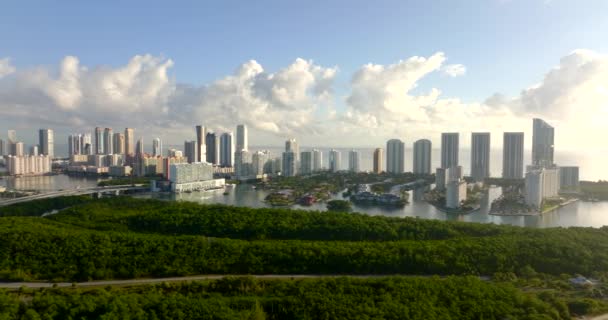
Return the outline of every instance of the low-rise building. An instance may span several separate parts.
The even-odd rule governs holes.
[[[6,160],[6,164],[9,175],[39,175],[43,174],[50,173],[52,169],[52,161],[50,156],[46,155],[42,155],[34,156],[25,155],[23,156],[8,156]]]
[[[189,164],[171,164],[169,178],[172,184],[171,188],[173,192],[184,192],[206,190],[225,187],[225,179],[213,179],[213,175],[214,171],[213,167],[210,163],[196,162]]]

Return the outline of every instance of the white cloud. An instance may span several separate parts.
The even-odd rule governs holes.
[[[0,59],[0,78],[4,78],[3,77],[13,73],[17,70],[16,69],[15,67],[11,65],[10,60],[9,58],[2,58],[4,59]]]
[[[466,72],[466,68],[464,65],[460,64],[450,64],[452,65],[447,65],[443,67],[443,73],[451,77],[456,77],[464,75]]]
[[[582,130],[590,137],[605,137],[605,120],[608,115],[608,56],[585,50],[576,50],[560,60],[559,64],[548,72],[540,83],[529,87],[513,98],[496,93],[479,102],[465,102],[458,97],[445,97],[439,88],[418,89],[419,82],[432,73],[458,75],[466,73],[466,68],[458,64],[445,65],[446,57],[441,51],[427,57],[415,56],[389,65],[365,64],[353,73],[344,101],[334,97],[334,80],[339,68],[320,66],[309,60],[299,59],[279,70],[270,72],[253,59],[244,63],[231,74],[200,87],[176,83],[170,74],[173,61],[166,58],[139,54],[122,66],[82,66],[76,57],[66,56],[57,68],[30,68],[17,71],[6,58],[0,62],[0,100],[0,117],[4,123],[20,123],[31,126],[71,127],[75,130],[88,130],[95,125],[134,126],[143,134],[162,134],[175,141],[192,136],[192,126],[201,123],[218,130],[232,130],[237,123],[246,123],[252,130],[252,136],[265,138],[257,144],[275,144],[288,136],[299,137],[305,144],[336,145],[377,145],[392,137],[400,137],[408,141],[425,137],[436,139],[441,131],[529,131],[531,116],[541,116],[559,128],[556,139],[560,147],[583,147],[579,138]],[[591,145],[601,142],[588,138],[584,143]]]

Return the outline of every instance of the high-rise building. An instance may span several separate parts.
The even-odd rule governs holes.
[[[25,149],[25,147],[23,142],[17,142],[13,144],[14,146],[14,151],[13,155],[18,156],[16,157],[21,157],[25,155],[24,147]]]
[[[296,157],[296,164],[299,160],[299,153],[300,153],[299,149],[299,145],[294,137],[285,142],[285,151],[288,152],[294,152],[294,153]]]
[[[206,148],[205,144],[206,140],[206,129],[205,127],[201,125],[197,125],[195,129],[196,129],[197,142],[196,153],[196,162],[207,162],[206,155]]]
[[[162,142],[160,138],[155,138],[153,141],[153,156],[162,156]]]
[[[525,182],[525,194],[524,196],[526,204],[538,210],[540,209],[544,200],[548,198],[552,198],[558,196],[560,180],[558,170],[557,168],[549,169],[540,168],[542,169],[533,170],[526,173]]]
[[[8,142],[9,144],[13,144],[18,142],[17,135],[16,131],[14,130],[8,130],[7,132]]]
[[[5,156],[6,154],[6,146],[4,140],[0,139],[0,157]]]
[[[143,138],[141,138],[137,141],[136,146],[136,156],[139,157],[143,157],[145,153],[144,150],[144,143]]]
[[[354,172],[359,172],[360,170],[360,155],[359,151],[353,149],[349,151],[349,159],[348,166],[349,171]]]
[[[105,154],[104,149],[105,145],[104,138],[104,132],[103,128],[99,127],[97,127],[96,126],[94,135],[95,143],[95,154]]]
[[[232,167],[234,163],[234,145],[233,136],[232,132],[225,132],[220,137],[220,165],[223,167]]]
[[[206,135],[206,154],[207,162],[216,165],[220,165],[220,137],[214,133],[208,132]]]
[[[471,136],[471,177],[477,182],[482,182],[490,176],[490,133],[484,133],[474,132]]]
[[[524,132],[505,132],[503,138],[503,178],[508,179],[520,179],[524,177],[523,153],[524,149]]]
[[[92,137],[90,133],[87,133],[82,135],[81,154],[90,155],[92,155],[94,150],[93,151]]]
[[[252,156],[252,167],[251,165],[252,173],[253,175],[258,176],[262,175],[265,173],[265,169],[266,165],[270,160],[270,152],[266,150],[262,150],[264,151],[259,151],[255,152]]]
[[[383,161],[384,155],[384,150],[381,148],[377,148],[374,150],[373,157],[373,172],[377,174],[381,173],[383,170],[383,165],[384,159]]]
[[[287,151],[282,153],[282,176],[289,177],[295,176],[297,172],[296,161],[296,157],[294,152],[290,151]]]
[[[404,144],[401,140],[397,139],[392,139],[387,142],[387,146],[386,151],[387,149],[386,163],[387,161],[386,171],[389,173],[404,173]]]
[[[28,155],[32,156],[36,156],[40,155],[39,149],[40,151],[40,149],[38,145],[32,145],[30,148],[30,154]]]
[[[431,175],[431,151],[432,145],[430,140],[426,139],[420,139],[415,142],[413,148],[413,173],[421,175]]]
[[[17,138],[17,134],[15,130],[8,130],[8,138],[7,142],[6,151],[8,155],[15,155],[16,153],[16,143],[18,142]]]
[[[446,208],[459,208],[464,200],[466,200],[467,194],[467,186],[466,181],[462,180],[455,180],[447,183],[446,188]]]
[[[435,179],[435,189],[439,191],[441,191],[445,190],[446,186],[447,176],[447,169],[443,168],[436,168]]]
[[[336,172],[340,170],[341,168],[341,154],[338,150],[332,149],[331,149],[329,153],[329,170],[332,172]]]
[[[236,131],[236,150],[248,150],[248,135],[247,126],[243,124],[241,124],[237,126]]]
[[[125,135],[122,133],[114,133],[113,138],[113,153],[122,155],[126,153],[126,142]]]
[[[235,174],[238,178],[247,177],[250,175],[251,161],[251,156],[247,150],[241,150],[234,153],[234,169]]]
[[[84,141],[84,138],[82,134],[73,134],[68,136],[68,154],[69,156],[74,155],[79,155],[84,154],[84,149],[83,151],[84,144],[83,139]],[[90,134],[89,136],[89,141],[90,139]]]
[[[535,118],[533,121],[533,132],[532,155],[532,165],[538,167],[549,168],[554,166],[554,128],[541,119]]]
[[[302,175],[308,175],[312,174],[313,170],[313,152],[311,151],[303,151],[302,153],[301,151],[300,162],[301,160],[300,173]]]
[[[316,172],[322,170],[323,160],[322,161],[323,157],[322,151],[317,149],[313,149],[312,151],[313,155],[313,171]]]
[[[579,178],[579,166],[563,166],[559,168],[560,182],[560,190],[569,191],[577,191],[580,185]]]
[[[111,128],[105,128],[104,131],[104,153],[107,154],[112,154],[114,150],[113,141],[113,129]]]
[[[51,158],[55,157],[54,156],[54,133],[52,129],[40,129],[39,132],[39,144],[40,148],[39,153],[43,155],[47,155]]]
[[[188,163],[195,163],[196,161],[196,141],[185,141],[184,144],[184,155],[187,159]]]
[[[453,166],[458,166],[459,162],[459,133],[442,133],[441,152],[441,167],[446,169]]]
[[[134,155],[135,153],[134,128],[126,128],[124,133],[125,137],[125,153],[130,156]]]

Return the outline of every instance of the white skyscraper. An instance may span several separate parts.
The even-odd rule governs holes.
[[[340,170],[341,168],[341,154],[338,150],[332,149],[329,153],[329,170],[332,172],[336,172]]]
[[[16,130],[9,130],[7,131],[8,143],[11,144],[11,143],[13,144],[18,142]]]
[[[126,128],[124,133],[125,137],[125,150],[126,154],[131,156],[135,154],[134,130],[133,128],[132,128]]]
[[[255,152],[252,156],[252,174],[258,176],[263,175],[265,172],[265,168],[266,164],[270,161],[270,152],[266,150],[262,151],[259,151]]]
[[[160,138],[155,138],[153,141],[153,156],[162,156],[162,142]]]
[[[548,198],[552,198],[558,196],[560,185],[559,170],[555,168],[553,169],[543,169],[533,170],[526,173],[525,182],[525,202],[536,209],[540,209],[544,200]]]
[[[535,118],[533,121],[533,133],[532,156],[532,165],[539,167],[549,168],[554,166],[554,128],[541,119]]]
[[[349,167],[349,171],[354,172],[359,172],[360,170],[360,155],[359,151],[353,149],[349,151],[349,161],[348,163]]]
[[[233,136],[232,132],[225,132],[220,137],[220,165],[223,167],[232,167],[234,163],[234,145]]]
[[[47,155],[51,158],[55,157],[54,156],[54,133],[52,129],[40,129],[39,132],[39,144],[40,148],[39,152],[43,155]]]
[[[24,150],[25,146],[24,146],[23,142],[18,142],[14,143],[14,154],[12,155],[19,156],[23,156],[25,155],[25,151]]]
[[[236,131],[236,150],[248,150],[248,135],[247,126],[243,124],[241,124],[237,126]]]
[[[463,180],[456,180],[446,183],[446,208],[459,208],[464,200],[466,200],[467,194],[467,183]]]
[[[322,170],[323,160],[322,161],[323,158],[322,151],[317,149],[313,149],[312,154],[313,152],[313,171],[316,172]]]
[[[471,177],[477,182],[483,182],[485,178],[490,177],[490,133],[477,133],[473,132],[471,136]]]
[[[446,169],[453,166],[458,166],[459,160],[459,133],[442,133],[441,152],[441,167]]]
[[[302,175],[308,175],[312,174],[313,170],[313,152],[311,151],[303,151],[302,153],[301,151],[300,162],[301,160],[300,173]]]
[[[404,144],[401,140],[397,139],[392,139],[387,142],[387,154],[386,159],[387,163],[386,170],[389,173],[404,173]]]
[[[519,179],[523,178],[524,170],[523,160],[524,140],[524,132],[505,132],[503,139],[503,178],[508,179]]]
[[[431,173],[431,151],[432,145],[430,140],[424,139],[420,139],[415,142],[413,148],[413,174],[430,175]]]

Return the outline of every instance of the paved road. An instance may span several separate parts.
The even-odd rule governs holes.
[[[337,278],[341,277],[362,278],[379,278],[397,276],[405,276],[407,275],[201,275],[197,276],[176,277],[164,278],[142,279],[120,280],[94,281],[74,283],[78,287],[109,286],[121,286],[136,285],[155,284],[165,282],[181,282],[203,280],[216,280],[228,277],[252,277],[258,279],[296,279],[319,278]],[[0,288],[11,289],[17,289],[21,287],[34,288],[68,287],[72,287],[73,283],[62,282],[58,283],[46,282],[0,282]],[[409,277],[417,277],[415,276],[407,276]]]
[[[128,185],[123,185],[119,186],[97,187],[88,188],[74,189],[56,191],[29,196],[0,201],[0,207],[20,203],[36,200],[58,197],[63,196],[71,196],[91,194],[98,193],[108,193],[126,191],[131,190],[135,191],[140,190],[147,190],[147,187]]]

